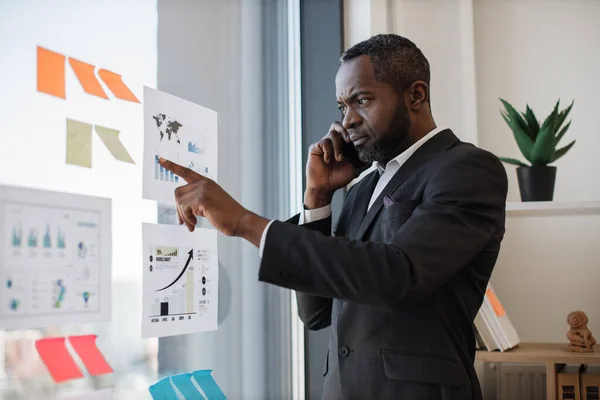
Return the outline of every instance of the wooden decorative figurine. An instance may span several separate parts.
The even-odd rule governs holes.
[[[568,350],[574,352],[593,352],[596,341],[591,332],[587,327],[588,321],[587,315],[581,311],[574,311],[569,314],[567,318],[567,322],[570,326],[570,328],[566,335],[570,342],[568,346]]]

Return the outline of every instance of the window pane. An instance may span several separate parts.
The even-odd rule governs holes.
[[[103,388],[111,388],[116,399],[150,398],[148,387],[166,375],[208,368],[229,398],[266,398],[268,393],[282,393],[290,389],[289,333],[289,292],[257,283],[258,250],[241,240],[219,236],[219,331],[166,338],[141,340],[142,288],[142,222],[175,223],[173,208],[142,199],[143,109],[143,86],[157,88],[219,112],[219,184],[245,206],[270,218],[285,218],[290,211],[289,184],[281,185],[281,173],[289,170],[290,149],[288,113],[287,3],[267,0],[186,1],[136,0],[121,1],[65,0],[49,2],[42,0],[26,0],[5,3],[0,18],[1,85],[0,110],[4,128],[0,144],[5,153],[0,174],[0,185],[12,185],[110,198],[112,202],[112,318],[110,322],[46,327],[31,326],[29,330],[3,331],[0,319],[0,399],[32,399],[88,393]],[[54,384],[34,344],[39,338],[97,333],[99,347],[115,373]],[[89,144],[66,140],[68,120],[116,131],[123,148],[102,139],[95,127]],[[278,377],[267,384],[268,376]],[[211,228],[205,221],[199,226]]]

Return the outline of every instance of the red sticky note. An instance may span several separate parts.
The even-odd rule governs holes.
[[[73,379],[82,378],[83,374],[77,366],[66,347],[65,342],[65,338],[60,337],[58,338],[46,338],[38,340],[35,345],[41,359],[48,369],[54,381],[58,383]]]
[[[90,375],[101,375],[114,372],[96,345],[96,341],[97,335],[90,334],[92,335],[72,336],[68,338],[69,341],[88,371]]]

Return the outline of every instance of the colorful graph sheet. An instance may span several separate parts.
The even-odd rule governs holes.
[[[111,199],[0,185],[0,280],[2,287],[0,294],[0,327],[7,329],[25,329],[64,324],[109,321],[111,311]]]
[[[178,187],[187,184],[180,177],[165,169],[158,162],[159,157],[167,159],[217,181],[218,142],[217,137],[218,117],[217,112],[177,97],[148,87],[144,87],[144,141],[143,176],[143,198],[166,203],[174,203],[174,190]]]
[[[197,228],[194,232],[190,232],[183,226],[144,223],[142,236],[144,252],[142,338],[169,336],[196,332],[216,330],[218,326],[218,275],[217,230]]]

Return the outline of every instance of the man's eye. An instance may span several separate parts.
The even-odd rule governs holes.
[[[368,99],[360,98],[362,99],[358,99],[357,103],[360,105],[363,105],[367,103],[368,101]]]
[[[345,113],[346,109],[346,106],[342,105],[338,105],[338,109],[343,113]]]

